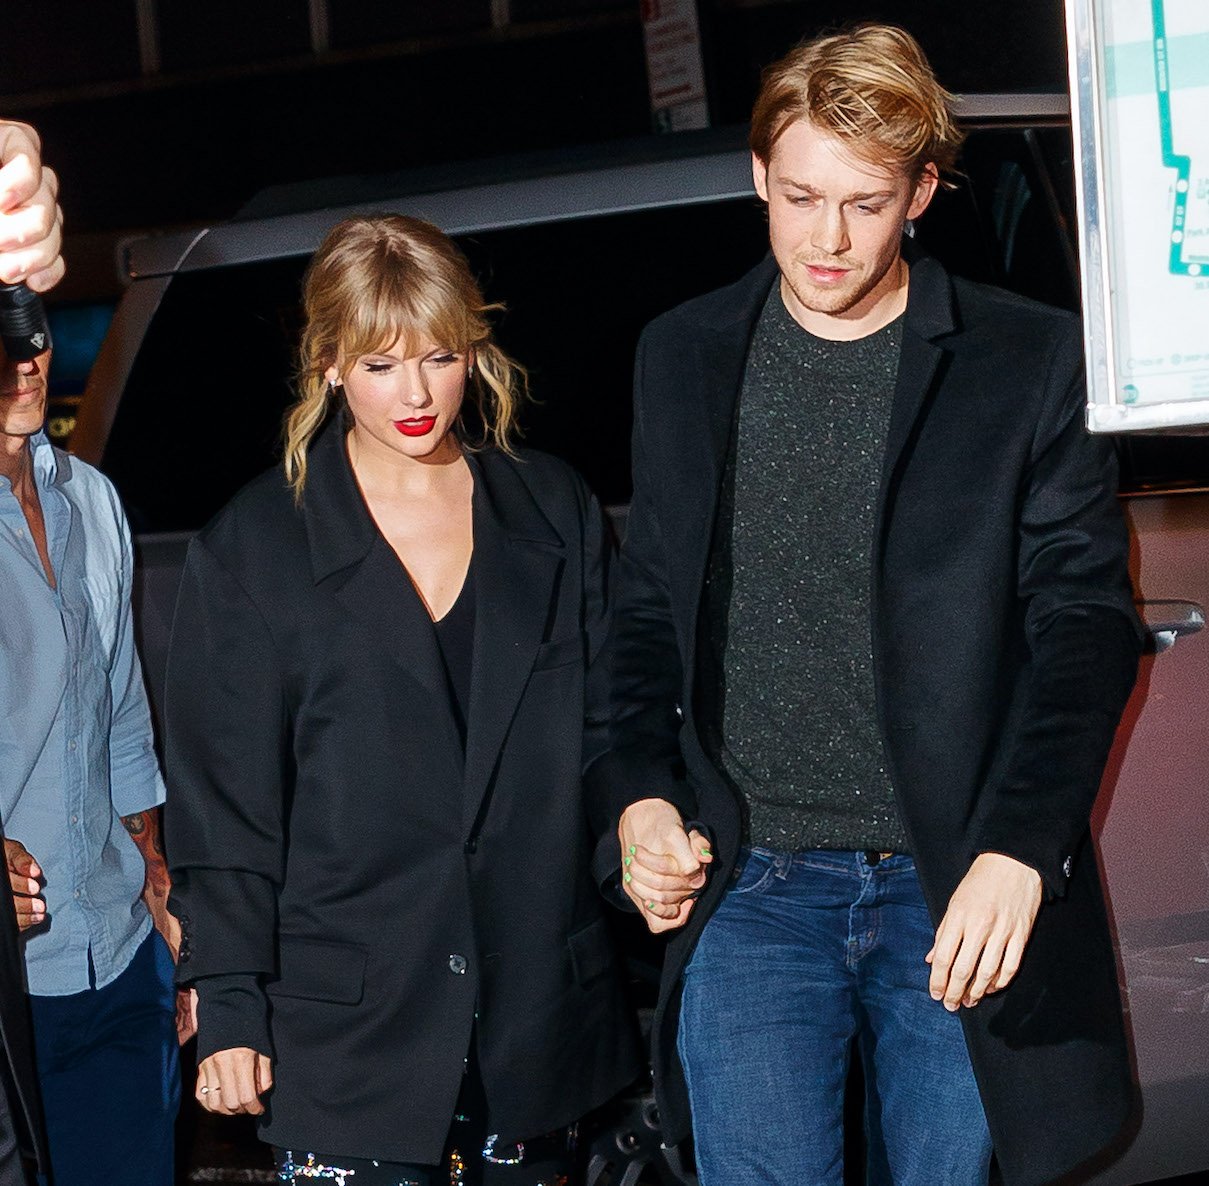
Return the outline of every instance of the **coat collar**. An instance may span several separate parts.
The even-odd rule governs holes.
[[[752,334],[780,271],[771,254],[734,284],[712,294],[685,310],[696,353],[696,369],[685,385],[703,402],[698,407],[707,432],[695,449],[686,439],[694,480],[684,484],[682,507],[693,560],[679,572],[689,604],[696,605],[701,589],[721,484]],[[905,237],[902,251],[911,271],[899,368],[887,434],[884,469],[877,509],[878,539],[887,518],[886,509],[893,497],[901,458],[929,395],[946,348],[945,339],[958,331],[952,283],[946,268]]]
[[[698,339],[712,441],[713,478],[720,479],[744,372],[748,350],[755,327],[774,284],[781,274],[774,258],[769,256],[732,286],[711,295],[699,323],[707,331]],[[897,461],[932,379],[942,351],[935,343],[958,330],[950,275],[940,262],[924,253],[910,238],[903,238],[903,254],[911,271],[904,322],[903,345],[887,447],[887,460]]]
[[[464,765],[444,667],[432,623],[402,564],[376,526],[362,496],[346,452],[344,426],[336,419],[315,440],[310,451],[303,511],[315,584],[331,581],[336,597],[351,614],[366,622],[407,678],[417,682],[444,722],[442,744],[454,757],[465,788],[464,807],[468,831],[480,815],[499,756],[541,643],[546,641],[565,558],[564,540],[540,508],[521,472],[528,462],[513,460],[494,450],[466,454],[474,480],[472,512],[474,549],[469,578],[475,581],[474,657]]]

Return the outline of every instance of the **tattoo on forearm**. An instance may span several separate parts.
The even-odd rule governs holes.
[[[165,862],[165,852],[159,820],[159,812],[157,808],[122,817],[122,822],[140,850],[148,866],[149,871],[163,871],[166,877]]]
[[[142,812],[133,815],[122,817],[122,821],[128,832],[133,836],[141,836],[146,830],[147,826],[146,813]]]

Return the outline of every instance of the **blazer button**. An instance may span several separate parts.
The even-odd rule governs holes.
[[[451,972],[458,975],[463,975],[467,972],[468,962],[466,957],[460,954],[453,954],[449,956],[448,965]]]
[[[1071,856],[1067,856],[1063,863],[1062,868],[1064,876],[1068,878],[1071,876],[1073,864]]]

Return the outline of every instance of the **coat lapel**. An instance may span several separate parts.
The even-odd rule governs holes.
[[[473,516],[476,613],[474,636],[474,655],[467,729],[464,810],[465,830],[469,835],[486,806],[485,797],[539,648],[551,629],[559,579],[565,564],[565,544],[541,511],[517,470],[519,464],[494,451],[469,456],[475,479]]]
[[[683,424],[686,472],[679,486],[685,536],[682,544],[689,562],[681,569],[690,640],[695,637],[695,619],[711,543],[720,490],[735,419],[751,337],[772,286],[780,273],[771,255],[726,292],[717,294],[720,315],[704,319],[695,344],[697,373],[686,377],[686,390],[701,393],[693,415]],[[694,428],[700,422],[704,432]]]
[[[875,571],[880,568],[881,548],[902,460],[917,422],[931,392],[945,349],[937,340],[956,331],[952,286],[947,272],[939,262],[920,253],[908,242],[903,250],[910,265],[910,280],[897,379],[891,409],[876,516],[875,539],[877,543]]]
[[[303,505],[315,585],[327,584],[342,608],[365,625],[382,650],[417,687],[415,693],[424,699],[425,715],[442,722],[441,748],[449,750],[461,775],[461,746],[452,712],[449,689],[432,622],[402,563],[377,527],[363,499],[345,451],[343,428],[338,417],[325,428],[310,450],[308,478]]]

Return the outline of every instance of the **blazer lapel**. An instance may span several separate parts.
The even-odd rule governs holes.
[[[932,390],[939,366],[946,352],[937,340],[957,330],[951,282],[945,269],[937,260],[921,254],[907,242],[903,250],[910,264],[910,279],[898,373],[891,409],[876,516],[877,562],[880,566],[881,547],[902,460],[916,424]]]
[[[303,507],[315,584],[328,584],[341,607],[367,627],[383,652],[416,687],[415,694],[423,697],[427,716],[442,722],[442,748],[448,749],[461,775],[461,746],[452,712],[448,682],[431,620],[401,561],[378,529],[362,497],[345,450],[343,429],[338,417],[325,428],[312,447]]]
[[[476,612],[473,661],[466,748],[464,819],[466,834],[472,833],[486,808],[485,797],[541,642],[545,642],[552,624],[559,579],[565,563],[565,544],[543,514],[516,469],[517,464],[496,451],[468,456],[475,478],[473,517]]]

